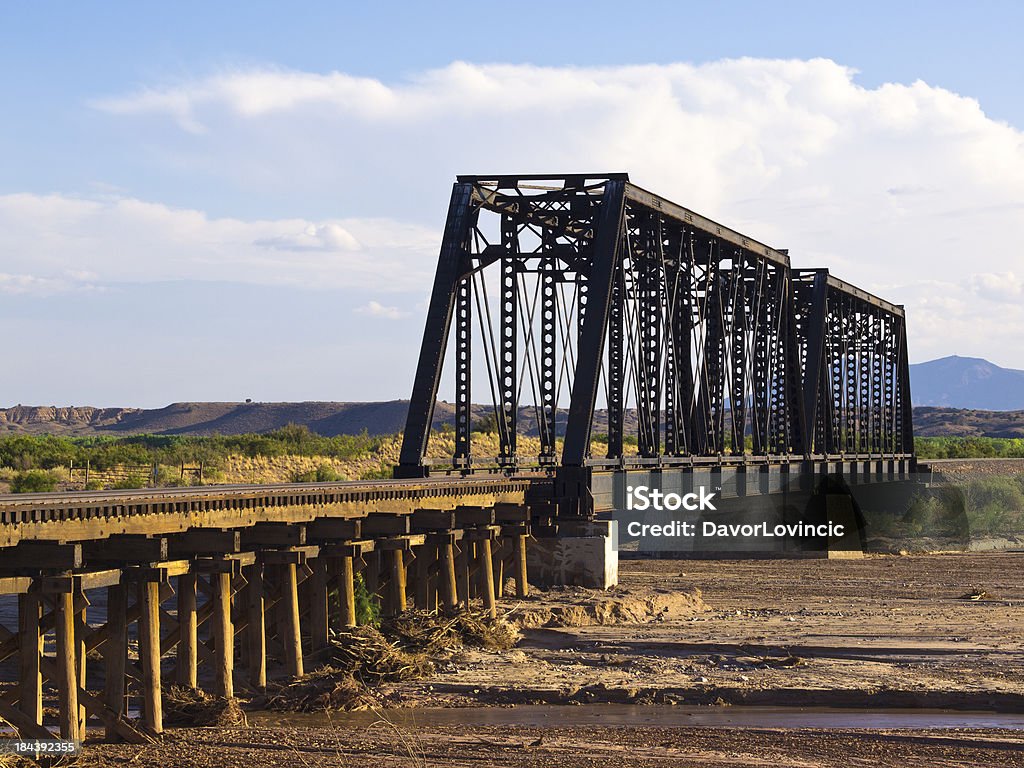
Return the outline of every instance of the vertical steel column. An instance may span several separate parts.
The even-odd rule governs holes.
[[[639,454],[645,457],[657,457],[660,453],[660,392],[662,291],[663,286],[661,228],[660,218],[653,214],[645,215],[640,225],[642,249],[638,262],[639,289],[637,318],[639,326],[638,395],[639,439]],[[635,250],[631,258],[637,258]]]
[[[455,360],[455,447],[454,458],[456,466],[468,467],[471,463],[472,401],[471,373],[472,361],[472,279],[464,276],[457,285],[455,316],[456,325],[455,334],[456,343]]]
[[[815,426],[830,414],[831,410],[819,406],[819,400],[827,390],[822,386],[824,371],[828,358],[825,353],[827,278],[827,273],[819,270],[814,276],[810,291],[810,301],[801,308],[805,313],[804,321],[806,330],[806,357],[804,377],[803,405],[804,415],[804,441],[805,453],[827,453],[828,445],[822,445]]]
[[[902,453],[913,454],[914,450],[911,391],[910,384],[905,316],[899,320],[899,354],[897,362],[899,379],[897,408],[899,414],[897,447]]]
[[[744,252],[738,250],[734,256],[732,275],[733,286],[730,294],[733,305],[731,309],[731,329],[730,372],[731,450],[734,455],[743,455],[745,447],[746,407],[747,399],[746,362],[747,323],[746,274],[746,257]]]
[[[588,306],[580,334],[576,373],[573,383],[563,451],[563,467],[583,467],[588,452],[593,412],[596,400],[613,283],[619,259],[619,248],[625,202],[624,181],[610,180],[606,183],[597,218],[592,266],[588,281],[589,287]]]
[[[621,458],[623,450],[624,408],[625,395],[624,388],[624,344],[625,280],[623,267],[621,263],[616,266],[612,281],[611,294],[608,309],[608,364],[607,368],[608,384],[608,447],[607,458]]]
[[[423,476],[427,471],[423,463],[427,445],[447,343],[457,284],[463,270],[467,239],[473,221],[472,200],[472,183],[456,183],[453,188],[445,230],[431,296],[404,433],[399,466],[396,470],[396,476],[408,477]]]
[[[518,232],[517,225],[507,214],[502,219],[502,247],[504,251],[501,261],[500,310],[500,342],[497,368],[499,380],[501,430],[500,437],[499,462],[506,466],[515,466],[517,459],[518,373]]]
[[[557,299],[556,273],[557,263],[554,257],[547,256],[541,259],[539,270],[541,308],[540,313],[540,362],[540,461],[554,462],[555,457],[556,417],[557,400],[556,395],[557,351]]]

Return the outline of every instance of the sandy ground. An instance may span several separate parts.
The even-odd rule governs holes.
[[[395,686],[386,692],[388,703],[401,705],[495,703],[629,701],[648,702],[891,706],[1024,709],[1024,554],[883,556],[851,561],[623,561],[621,592],[701,589],[708,612],[684,611],[640,624],[526,630],[518,649],[502,654],[467,651],[433,678]],[[976,601],[960,599],[973,589],[984,589],[992,598]]]
[[[517,649],[500,653],[464,652],[427,679],[393,685],[380,691],[384,707],[511,705],[539,702],[584,704],[604,701],[669,705],[781,704],[798,706],[927,707],[1024,713],[1024,554],[989,554],[871,557],[863,560],[723,561],[626,561],[621,566],[622,588],[604,598],[628,599],[677,592],[687,596],[637,623],[528,629]],[[89,744],[83,765],[182,766],[360,766],[365,765],[672,766],[1024,766],[1024,731],[978,730],[882,730],[608,726],[543,724],[398,726],[384,708],[384,718],[374,726],[303,725],[258,718],[260,725],[242,729],[188,729],[169,732],[157,747]],[[584,597],[571,591],[523,602],[514,610],[523,613]],[[961,597],[980,588],[989,598],[971,602]],[[700,588],[705,610],[693,589]]]

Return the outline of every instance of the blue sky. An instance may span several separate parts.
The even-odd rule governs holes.
[[[791,250],[797,266],[824,266],[909,307],[914,359],[957,353],[1024,368],[1024,269],[1019,248],[1024,185],[1024,57],[1019,52],[1024,4],[1008,2],[948,3],[574,3],[294,3],[61,4],[42,2],[0,9],[0,321],[18,352],[0,374],[0,403],[157,406],[176,400],[377,399],[407,397],[436,244],[453,174],[498,169],[628,169],[637,182]]]

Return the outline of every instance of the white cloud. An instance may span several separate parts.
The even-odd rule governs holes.
[[[50,293],[71,289],[83,283],[146,282],[169,280],[197,280],[290,285],[304,287],[356,287],[391,291],[418,289],[433,271],[437,232],[385,220],[347,220],[316,222],[295,219],[253,220],[208,217],[200,211],[174,208],[131,198],[94,199],[18,194],[0,197],[0,290],[28,293]]]
[[[365,305],[355,308],[353,311],[358,314],[392,320],[397,320],[409,316],[408,312],[404,311],[397,307],[389,306],[385,306],[376,301],[372,300]]]
[[[789,248],[796,266],[823,266],[908,308],[913,356],[950,353],[981,354],[1024,367],[1024,320],[1011,302],[1020,295],[1012,280],[990,276],[1019,274],[1024,238],[1024,133],[987,117],[975,100],[923,82],[861,87],[854,70],[824,59],[805,61],[738,59],[711,63],[591,68],[481,65],[459,62],[393,83],[336,72],[327,74],[265,69],[225,72],[201,79],[97,100],[93,106],[122,120],[150,117],[138,157],[155,156],[162,168],[200,168],[225,189],[250,189],[256,183],[312,200],[335,199],[339,210],[372,210],[389,223],[210,220],[201,214],[118,200],[91,218],[111,223],[92,247],[125,270],[174,273],[206,269],[234,280],[247,272],[277,279],[368,281],[387,274],[387,287],[424,285],[436,255],[437,235],[402,229],[395,221],[443,222],[443,191],[457,172],[573,171],[628,170],[636,183],[775,245]],[[28,244],[45,261],[78,240],[65,233],[78,227],[81,201],[49,201],[48,222]],[[162,237],[177,238],[175,248],[152,241],[153,221]],[[43,271],[0,264],[8,272],[47,276]]]
[[[1000,273],[1002,274],[984,273],[978,273],[971,275],[969,283],[974,292],[980,297],[999,302],[1019,303],[1024,296],[1024,282],[1012,272]]]

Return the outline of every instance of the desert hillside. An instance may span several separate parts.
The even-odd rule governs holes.
[[[68,436],[124,436],[134,434],[195,435],[264,433],[291,424],[302,425],[323,436],[356,435],[365,430],[371,435],[392,435],[403,429],[409,401],[395,400],[382,402],[331,402],[253,403],[203,402],[177,403],[158,409],[35,406],[20,405],[0,410],[0,434],[50,434]],[[998,437],[1024,437],[1024,411],[993,411],[936,407],[916,407],[914,411],[915,433],[919,436]],[[520,412],[520,423],[524,435],[537,436],[534,409],[523,407]],[[435,426],[454,422],[454,406],[442,400],[435,410]],[[607,431],[606,413],[600,410],[595,417],[594,433],[599,434]],[[475,407],[476,419],[484,419],[491,409],[479,404]],[[558,411],[559,435],[564,427],[566,412]],[[635,412],[627,415],[627,431],[635,426]]]

